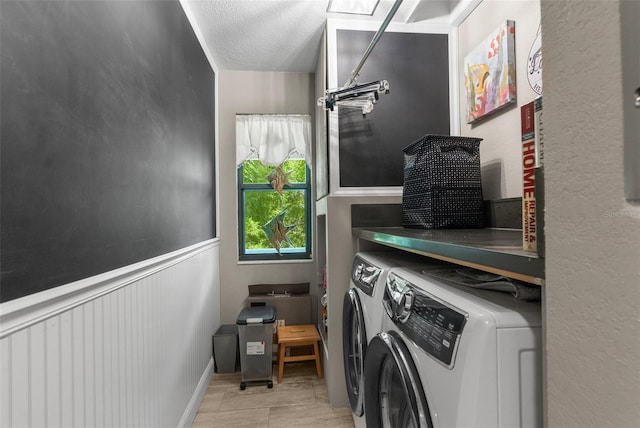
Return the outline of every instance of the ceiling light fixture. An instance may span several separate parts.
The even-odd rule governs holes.
[[[327,8],[327,12],[334,13],[356,14],[361,15],[367,15],[372,16],[380,0],[331,0]]]

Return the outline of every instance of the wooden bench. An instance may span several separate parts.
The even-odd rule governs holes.
[[[320,337],[315,325],[310,324],[308,325],[301,325],[279,326],[277,329],[277,342],[279,346],[278,367],[278,373],[277,382],[280,383],[282,379],[284,370],[284,364],[288,362],[293,362],[315,360],[317,374],[320,379],[323,378],[318,344]],[[313,353],[309,354],[286,356],[286,348],[301,347],[303,346],[312,346]]]

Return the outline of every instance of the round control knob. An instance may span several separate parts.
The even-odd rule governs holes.
[[[414,294],[413,290],[409,289],[404,291],[402,295],[395,308],[395,315],[397,320],[402,323],[406,322],[410,315],[414,298]]]

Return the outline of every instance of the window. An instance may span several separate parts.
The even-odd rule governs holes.
[[[264,165],[260,160],[246,160],[238,169],[239,195],[239,236],[240,260],[276,260],[307,259],[311,256],[310,209],[311,204],[310,173],[304,160],[288,160],[282,164],[281,170],[288,175],[289,184],[283,187],[280,195],[266,178],[278,167]],[[279,220],[281,226],[287,227],[286,238],[275,244],[280,246],[278,251],[268,237],[268,223],[277,224]]]
[[[310,145],[310,117],[297,115],[236,115],[236,124],[238,171],[238,223],[239,261],[262,260],[311,259],[311,185],[310,172],[305,156]]]

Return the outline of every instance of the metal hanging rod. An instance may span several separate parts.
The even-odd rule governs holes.
[[[349,87],[356,83],[355,82],[359,74],[362,67],[366,61],[376,45],[378,41],[384,32],[402,3],[403,0],[396,0],[392,6],[390,10],[385,19],[378,30],[375,34],[356,68],[352,72],[344,87]]]
[[[389,93],[389,83],[385,80],[370,82],[365,84],[355,85],[362,67],[400,6],[403,0],[396,0],[392,6],[385,19],[371,41],[358,64],[343,87],[335,89],[330,89],[325,91],[325,96],[318,99],[317,104],[324,107],[327,110],[333,111],[335,105],[342,106],[348,108],[357,108],[362,110],[363,116],[371,112],[381,93]]]
[[[373,109],[373,105],[378,101],[380,93],[388,93],[389,87],[387,80],[367,83],[366,84],[354,85],[348,88],[343,88],[326,92],[326,96],[318,100],[318,105],[324,104],[325,109],[333,111],[335,105],[361,109],[364,114],[370,113]]]

